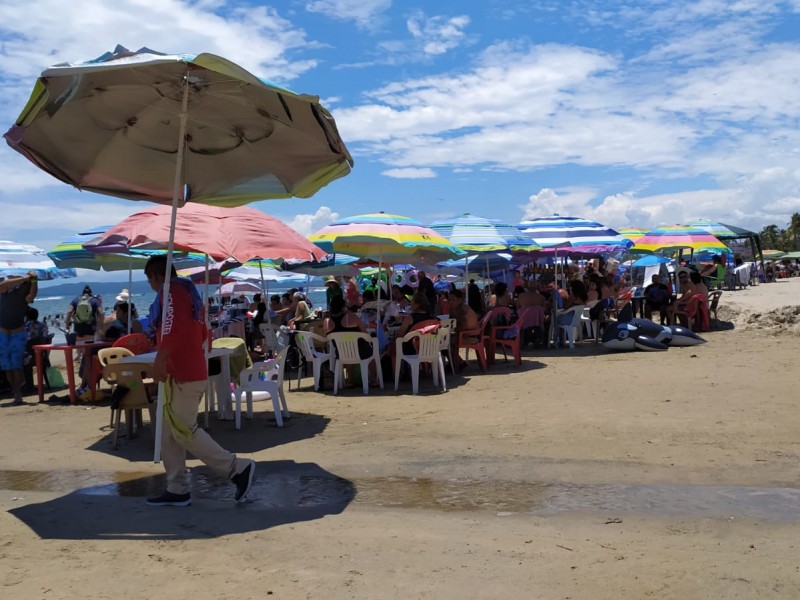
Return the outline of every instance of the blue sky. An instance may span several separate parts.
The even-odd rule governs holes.
[[[255,73],[299,92],[318,94],[335,119],[356,163],[353,172],[310,199],[262,202],[254,205],[308,235],[338,216],[381,210],[410,216],[426,222],[468,211],[513,222],[554,213],[592,218],[613,227],[652,226],[703,217],[757,229],[771,222],[783,227],[800,202],[800,0],[606,0],[496,0],[420,3],[385,0],[299,0],[274,3],[160,0],[82,0],[79,11],[59,0],[0,3],[0,128],[6,131],[24,105],[37,74],[53,63],[90,59],[121,44],[132,49],[144,46],[167,53],[215,53],[239,63]],[[48,248],[86,226],[110,224],[137,210],[137,204],[71,189],[43,173],[3,144],[0,150],[0,237]]]

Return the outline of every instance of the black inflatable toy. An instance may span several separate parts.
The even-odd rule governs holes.
[[[689,346],[702,344],[706,341],[687,328],[675,325],[669,326],[663,326],[644,319],[632,319],[627,322],[608,323],[605,326],[602,338],[602,345],[606,348],[618,351],[642,350],[647,351],[662,351],[667,350],[669,346]]]

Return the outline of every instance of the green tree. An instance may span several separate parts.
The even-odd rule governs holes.
[[[777,249],[780,241],[780,231],[777,225],[772,224],[763,228],[760,235],[764,249]]]
[[[800,250],[800,212],[797,212],[792,215],[789,225],[789,229],[791,232],[791,237],[793,245],[793,250]]]

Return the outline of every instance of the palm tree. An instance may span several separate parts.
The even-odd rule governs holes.
[[[794,213],[791,218],[789,226],[793,243],[793,250],[800,250],[800,213]]]
[[[780,239],[780,231],[776,225],[772,224],[763,228],[759,235],[765,248],[777,249]]]

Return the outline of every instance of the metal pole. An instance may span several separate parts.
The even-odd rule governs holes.
[[[161,317],[162,337],[167,318],[170,301],[169,295],[174,246],[174,240],[177,218],[177,212],[179,201],[183,199],[183,177],[185,141],[188,117],[188,96],[189,88],[187,79],[184,75],[183,84],[184,88],[180,116],[177,156],[173,190],[169,240],[168,244],[165,281],[162,290],[162,313]],[[159,383],[156,413],[154,454],[154,463],[160,463],[165,392],[165,382]]]
[[[132,283],[132,272],[133,256],[131,255],[129,249],[129,277],[128,298],[127,303],[128,307],[127,312],[127,332],[130,336],[132,329],[132,316],[131,305]]]

